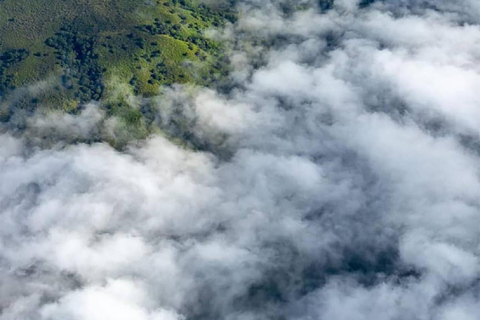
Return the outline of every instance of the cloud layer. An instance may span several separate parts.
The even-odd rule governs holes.
[[[157,110],[155,123],[165,132],[120,152],[103,143],[49,146],[7,132],[0,137],[0,319],[90,320],[103,319],[156,320],[203,319],[251,320],[256,319],[335,319],[384,320],[411,319],[478,320],[480,299],[480,61],[480,10],[475,1],[366,1],[338,0],[328,12],[314,1],[247,1],[236,3],[241,13],[238,23],[213,34],[230,43],[233,71],[228,87],[217,92],[210,89],[177,87],[167,90],[153,102]],[[56,115],[32,118],[29,133],[39,139],[53,135],[84,138],[96,134],[103,115],[90,106],[77,118]]]

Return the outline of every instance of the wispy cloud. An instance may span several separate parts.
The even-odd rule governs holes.
[[[358,319],[373,320],[414,319],[477,320],[480,300],[480,198],[479,151],[480,27],[476,24],[480,15],[475,1],[379,1],[360,8],[358,1],[336,1],[331,11],[322,11],[317,2],[265,1],[243,1],[236,4],[243,13],[237,23],[215,34],[229,41],[234,69],[228,90],[176,87],[167,90],[153,103],[157,109],[155,122],[164,132],[119,152],[102,143],[41,148],[29,138],[3,134],[0,143],[0,319],[132,319],[139,320],[202,319]],[[37,117],[29,121],[33,136],[53,134],[80,137],[98,134],[97,126],[103,115],[88,107],[82,115]]]

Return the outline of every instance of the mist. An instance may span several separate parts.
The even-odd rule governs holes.
[[[91,320],[188,320],[215,319],[238,320],[274,319],[399,320],[407,319],[476,320],[480,313],[480,6],[474,1],[371,1],[337,0],[332,3],[313,1],[235,1],[240,16],[236,23],[210,33],[228,44],[232,72],[227,84],[217,90],[179,85],[164,89],[152,102],[159,133],[119,151],[99,141],[99,124],[108,121],[92,102],[79,116],[54,114],[36,116],[29,120],[24,135],[7,129],[0,138],[0,319]]]

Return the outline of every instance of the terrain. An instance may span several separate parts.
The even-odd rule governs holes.
[[[117,116],[136,128],[130,128],[132,132],[140,130],[135,136],[143,137],[148,133],[145,117],[141,110],[131,107],[126,101],[129,95],[148,97],[156,95],[161,87],[175,83],[192,83],[210,86],[227,74],[226,60],[221,44],[205,36],[205,31],[211,28],[219,27],[236,18],[227,8],[212,7],[190,0],[161,0],[155,1],[133,0],[2,0],[0,4],[0,120],[5,123],[12,120],[16,113],[32,114],[41,110],[46,111],[57,110],[73,114],[78,113],[84,104],[90,101],[102,101],[101,106],[109,116]]]

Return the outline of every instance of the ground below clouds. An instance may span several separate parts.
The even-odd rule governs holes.
[[[229,88],[216,92],[211,89],[172,87],[152,102],[156,109],[155,121],[169,139],[159,133],[120,152],[103,143],[46,146],[38,141],[50,134],[86,137],[96,134],[103,115],[92,104],[77,118],[55,115],[31,120],[31,133],[36,139],[7,132],[0,137],[0,319],[139,320],[212,319],[244,320],[263,319],[346,319],[385,320],[410,319],[476,320],[480,313],[480,95],[480,32],[478,7],[474,2],[388,1],[365,3],[341,0],[330,11],[310,1],[291,7],[288,1],[239,1],[237,7],[244,12],[237,23],[213,34],[229,42],[233,70]],[[186,137],[205,147],[195,150],[179,142]]]

